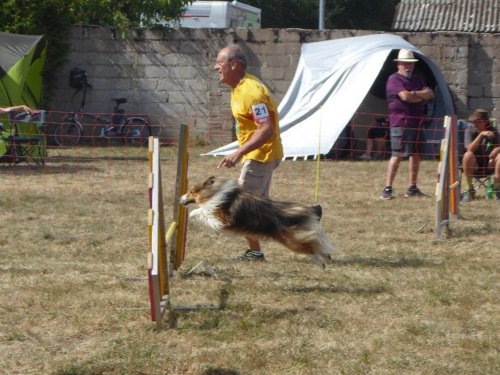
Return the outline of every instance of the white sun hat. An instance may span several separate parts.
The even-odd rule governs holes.
[[[394,61],[399,62],[415,62],[419,61],[419,60],[415,58],[413,52],[407,49],[401,49],[398,54],[398,55],[397,59],[394,59]]]

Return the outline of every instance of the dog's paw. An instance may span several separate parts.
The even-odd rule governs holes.
[[[325,258],[317,254],[313,254],[315,255],[310,255],[310,257],[318,267],[319,267],[323,270],[325,270],[326,269]]]

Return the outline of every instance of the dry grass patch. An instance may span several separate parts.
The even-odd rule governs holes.
[[[324,210],[323,227],[339,250],[324,273],[308,259],[295,255],[275,243],[265,242],[266,264],[230,264],[225,260],[244,251],[243,239],[213,233],[194,221],[188,228],[187,258],[173,281],[173,301],[176,306],[221,304],[222,310],[172,311],[165,316],[165,328],[157,331],[150,320],[146,277],[147,229],[147,158],[143,149],[84,149],[51,152],[52,158],[43,170],[1,168],[0,231],[0,374],[206,374],[495,374],[500,372],[498,329],[499,322],[498,249],[500,204],[482,199],[461,207],[463,219],[451,222],[452,234],[443,241],[436,241],[433,198],[437,162],[423,162],[420,188],[431,196],[421,199],[403,199],[407,166],[404,162],[395,183],[397,199],[387,202],[379,199],[385,178],[386,162],[321,162],[319,200]],[[272,191],[273,198],[314,204],[316,163],[309,161],[285,162],[276,170]],[[198,156],[206,149],[191,149],[189,179],[192,184],[214,174],[237,177],[239,170],[216,170],[217,159]],[[176,149],[162,149],[162,168],[167,220],[171,218],[176,161]],[[199,268],[190,275],[186,273],[201,261],[215,271],[215,278]]]

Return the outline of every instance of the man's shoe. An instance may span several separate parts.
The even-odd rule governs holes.
[[[475,199],[475,192],[474,190],[470,190],[466,192],[465,192],[462,197],[462,202],[465,203],[471,202],[471,201]]]
[[[405,195],[405,198],[414,197],[421,197],[425,196],[425,194],[421,192],[419,188],[415,186],[410,186],[412,187],[409,187]]]
[[[235,258],[229,259],[230,262],[260,262],[265,261],[264,253],[260,252],[253,251],[249,249],[247,250],[246,250],[244,254]]]
[[[383,193],[381,197],[381,198],[385,200],[389,200],[393,199],[393,195],[392,187],[390,186],[388,186],[384,188]]]
[[[496,201],[500,201],[500,190],[496,190],[498,191],[495,191],[495,199]]]

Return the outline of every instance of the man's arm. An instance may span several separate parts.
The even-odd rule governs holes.
[[[0,115],[2,115],[10,112],[15,111],[21,110],[30,114],[32,113],[32,109],[25,105],[21,105],[17,106],[5,107],[0,107]]]
[[[467,151],[474,153],[481,144],[483,140],[483,139],[487,138],[489,139],[493,139],[495,135],[492,131],[483,131],[478,134],[474,140],[468,144],[464,144]]]
[[[412,90],[414,91],[404,90],[399,92],[398,95],[401,100],[408,103],[420,103],[426,101],[432,100],[434,98],[434,94],[432,90],[428,87],[425,87],[420,90]]]

